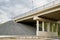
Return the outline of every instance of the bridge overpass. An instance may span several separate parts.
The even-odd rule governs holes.
[[[13,20],[13,21],[9,21],[9,22],[4,23],[4,24],[0,25],[0,35],[33,35],[33,36],[36,35],[36,36],[45,36],[45,37],[52,37],[53,36],[53,37],[57,37],[58,36],[58,28],[60,27],[58,25],[60,25],[60,22],[59,21],[60,21],[60,0],[56,0],[48,4],[41,6],[42,7],[36,8],[37,9],[32,10],[24,14],[20,15],[18,17],[15,17]],[[45,26],[45,24],[47,25]],[[53,29],[55,27],[55,29]],[[45,29],[46,26],[46,29]],[[53,27],[53,26],[55,26]],[[46,24],[47,23],[47,24]],[[52,24],[52,25],[51,24]],[[41,26],[42,25],[42,26]],[[41,26],[41,27],[40,26]],[[52,26],[52,27],[51,27]],[[60,31],[59,32],[60,32]],[[46,35],[47,34],[47,35]]]

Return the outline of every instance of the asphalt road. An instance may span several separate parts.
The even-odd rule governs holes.
[[[1,25],[0,26],[0,35],[35,35],[36,34],[35,29],[34,27],[27,25],[19,23],[16,23],[12,21],[10,21]]]

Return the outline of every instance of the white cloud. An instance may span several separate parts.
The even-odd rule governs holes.
[[[7,13],[2,10],[0,10],[0,14],[1,12],[0,16],[1,15],[3,15]]]
[[[15,5],[14,11],[16,11],[13,13],[20,14],[25,13],[26,12],[30,10],[30,9],[22,5]]]
[[[6,0],[8,2],[11,0]]]
[[[0,24],[3,23],[8,22],[6,21],[12,20],[8,18],[7,13],[2,10],[0,10]]]
[[[33,0],[33,4],[35,8],[42,6],[50,2],[52,0]]]
[[[8,19],[6,15],[0,15],[0,24],[3,23],[7,22],[8,21],[12,19]]]
[[[30,9],[20,4],[21,5],[17,4],[8,8],[4,7],[3,8],[8,10],[5,10],[6,13],[9,18],[11,18],[21,14],[26,12],[30,10]]]

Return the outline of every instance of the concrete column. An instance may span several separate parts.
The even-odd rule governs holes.
[[[55,22],[52,26],[52,32],[54,32],[54,30]]]
[[[56,26],[56,32],[58,32],[58,23]]]
[[[47,26],[47,31],[50,32],[50,23],[48,21]]]
[[[53,24],[52,26],[52,33],[53,31]]]
[[[39,21],[37,19],[36,23],[37,21],[36,26],[37,30],[36,28],[36,34],[38,37],[39,27]]]
[[[42,30],[44,33],[44,21],[42,21]]]

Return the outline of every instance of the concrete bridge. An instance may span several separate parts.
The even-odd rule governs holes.
[[[30,38],[30,40],[33,39],[31,40],[36,40],[34,39],[39,40],[41,39],[38,38],[41,37],[39,38],[43,37],[42,38],[41,40],[54,40],[58,40],[58,31],[59,33],[58,29],[60,24],[60,0],[56,0],[52,2],[47,5],[45,5],[36,9],[30,11],[24,14],[20,15],[17,17],[16,17],[11,21],[5,23],[1,25],[0,26],[0,35],[14,35],[12,36],[17,35],[22,35],[23,37],[21,38],[24,38],[26,40],[28,40],[29,38],[25,37],[27,35],[32,37],[30,37]],[[46,38],[48,39],[43,39]],[[31,35],[32,35],[33,36],[31,36]],[[28,39],[26,39],[26,38],[27,38]],[[55,39],[55,38],[56,38],[57,39]],[[22,40],[23,40],[23,39],[22,39]]]

